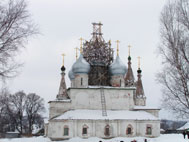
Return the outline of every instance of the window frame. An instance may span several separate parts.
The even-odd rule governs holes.
[[[110,136],[110,126],[108,125],[106,125],[104,129],[104,135],[106,136]],[[108,128],[108,132],[107,134],[107,130]]]
[[[146,135],[152,135],[152,125],[146,125]],[[151,129],[150,130],[150,131],[147,130]],[[149,132],[150,132],[150,133],[149,134]]]
[[[85,123],[82,128],[82,135],[84,135],[84,136],[88,135],[88,127]],[[84,133],[84,128],[86,131],[86,133]]]
[[[63,136],[69,136],[69,129],[68,125],[65,125],[63,129]],[[65,131],[66,133],[65,129],[67,129],[67,135],[66,135]]]
[[[133,133],[133,126],[130,124],[129,124],[126,129],[126,135],[132,135]],[[129,132],[128,129],[132,130],[130,132],[132,133],[127,133]]]

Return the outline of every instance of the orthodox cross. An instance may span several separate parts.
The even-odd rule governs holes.
[[[82,48],[83,43],[82,43],[84,39],[82,37],[78,40],[80,40],[80,53],[82,53],[82,50],[83,46]]]
[[[111,40],[108,41],[109,47],[111,46]]]
[[[78,58],[78,49],[80,49],[76,47],[75,49],[76,51],[76,61]]]
[[[118,40],[116,40],[117,46],[117,56],[119,56],[119,45],[120,41]]]
[[[128,49],[129,55],[130,57],[130,50],[131,46],[129,45],[128,44]]]
[[[63,58],[63,67],[64,65],[64,60],[65,54],[64,53],[62,54]]]
[[[137,57],[138,59],[138,69],[140,69],[140,61],[141,57]]]

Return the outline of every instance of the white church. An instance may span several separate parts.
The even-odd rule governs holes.
[[[75,62],[72,66],[68,74],[71,82],[71,87],[66,88],[65,77],[65,69],[64,64],[61,69],[61,80],[58,94],[55,100],[49,102],[49,118],[48,123],[45,124],[45,135],[52,140],[62,140],[77,137],[86,138],[93,137],[97,137],[106,139],[116,137],[133,137],[137,136],[152,137],[158,137],[160,134],[160,129],[159,108],[146,107],[146,99],[143,88],[141,77],[142,70],[141,70],[139,65],[137,72],[137,79],[135,80],[132,69],[130,51],[128,57],[128,65],[124,64],[119,57],[119,41],[117,41],[117,54],[114,60],[114,52],[111,46],[111,41],[106,42],[103,38],[101,30],[102,24],[100,23],[93,23],[93,31],[91,40],[82,43],[82,38],[81,40],[80,55]]]

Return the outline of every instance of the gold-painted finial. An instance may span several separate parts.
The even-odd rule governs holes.
[[[114,41],[117,43],[117,56],[119,56],[119,45],[120,41],[118,40]]]
[[[128,54],[130,57],[130,51],[131,45],[128,45]]]
[[[138,59],[138,69],[140,69],[140,61],[141,57],[137,57]]]
[[[63,58],[63,67],[64,65],[64,60],[65,54],[64,53],[62,54]]]
[[[77,47],[75,48],[76,52],[76,61],[78,58],[78,52],[79,48]]]
[[[80,53],[84,52],[83,51],[83,43],[82,43],[84,39],[82,37],[78,40],[80,40]]]

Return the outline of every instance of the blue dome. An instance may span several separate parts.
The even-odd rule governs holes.
[[[76,77],[75,76],[73,72],[72,67],[71,69],[68,74],[68,75],[70,79],[71,80],[72,80]]]
[[[72,70],[74,74],[80,74],[78,73],[84,74],[88,74],[90,70],[90,64],[84,59],[82,54],[80,54],[80,56],[74,64],[73,63]]]
[[[111,74],[112,75],[125,75],[125,74],[127,70],[126,65],[122,63],[122,62],[119,57],[120,56],[117,56],[113,63],[109,66],[109,71]]]

